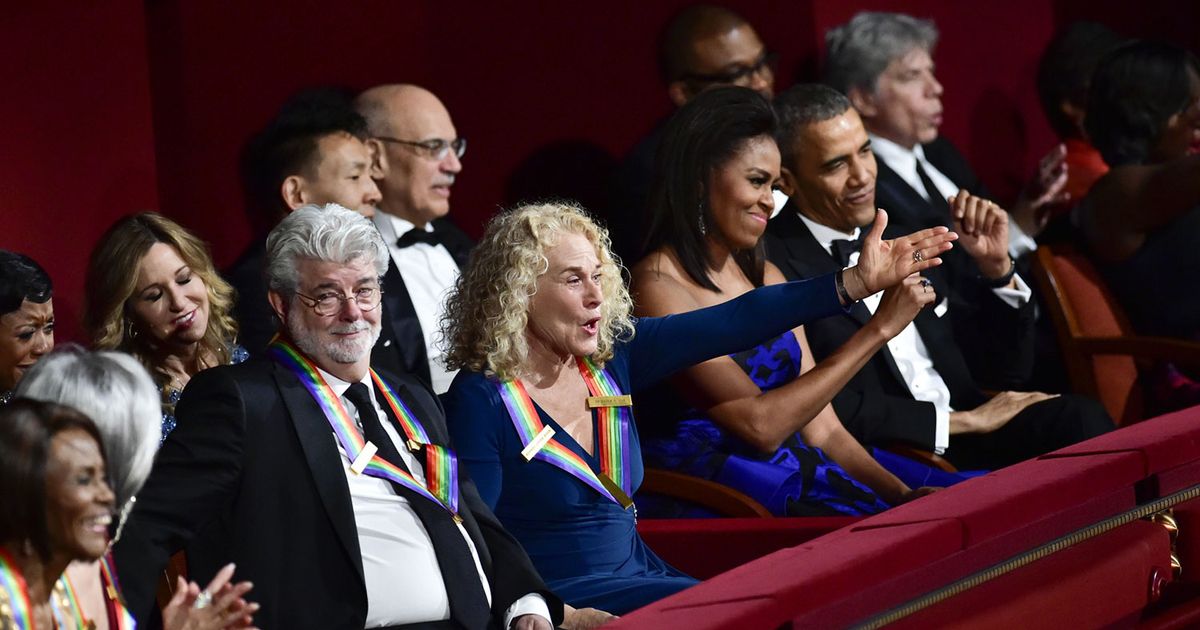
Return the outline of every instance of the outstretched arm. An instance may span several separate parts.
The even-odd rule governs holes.
[[[674,384],[693,407],[706,410],[716,422],[762,452],[773,453],[785,439],[805,426],[885,342],[905,327],[922,307],[937,298],[934,292],[921,284],[919,277],[913,277],[894,290],[888,292],[877,316],[820,365],[781,387],[764,393],[731,358],[722,356],[689,368],[674,379]],[[669,294],[643,292],[641,310],[668,312],[687,302],[687,293]],[[769,281],[782,282],[782,276],[774,266],[768,266],[767,277]],[[795,333],[805,355],[809,354],[802,329],[797,328]],[[753,328],[754,321],[739,321],[730,324]],[[756,344],[751,343],[735,350],[744,350]]]

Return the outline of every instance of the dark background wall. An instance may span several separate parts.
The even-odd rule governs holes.
[[[684,1],[583,3],[541,2],[487,3],[369,0],[346,3],[312,0],[217,1],[213,0],[65,0],[6,7],[0,20],[0,78],[8,89],[0,104],[0,247],[26,252],[46,266],[55,280],[60,339],[79,339],[78,318],[85,260],[99,234],[118,217],[138,210],[159,209],[210,241],[218,265],[227,266],[252,238],[237,186],[235,160],[243,139],[266,121],[287,96],[306,85],[337,84],[358,88],[385,82],[416,82],[442,96],[470,147],[452,202],[455,221],[475,235],[495,209],[526,195],[570,192],[595,206],[609,168],[671,108],[656,75],[654,56],[656,33]],[[1200,5],[1159,0],[1138,3],[1018,0],[1004,2],[745,0],[736,5],[781,57],[777,86],[814,78],[824,31],[863,9],[896,10],[935,19],[943,35],[935,59],[946,93],[945,134],[961,147],[999,197],[1010,197],[1054,139],[1037,106],[1032,74],[1038,54],[1056,28],[1079,17],[1099,20],[1129,35],[1163,37],[1197,48]]]

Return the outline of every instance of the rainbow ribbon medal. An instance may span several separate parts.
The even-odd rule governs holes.
[[[57,628],[61,629],[72,628],[83,630],[89,630],[94,629],[95,625],[84,618],[75,589],[65,571],[56,583],[51,600],[51,609]]]
[[[621,394],[619,387],[609,374],[594,364],[589,358],[577,358],[577,365],[592,396],[588,398],[588,406],[594,409],[597,428],[598,443],[597,448],[602,474],[618,486],[627,498],[632,494],[632,474],[630,470],[629,433],[632,416],[632,401],[630,396]]]
[[[111,604],[116,613],[117,623],[115,630],[134,630],[136,623],[133,617],[126,607],[121,594],[119,582],[115,572],[112,567],[111,553],[106,553],[100,560],[102,578],[106,598]]]
[[[431,444],[424,430],[407,407],[387,384],[371,369],[371,375],[396,417],[407,438],[406,445],[413,451],[425,448],[429,488],[419,482],[403,469],[385,460],[377,454],[375,445],[365,441],[352,418],[313,364],[289,343],[277,337],[270,347],[272,357],[295,374],[321,408],[332,428],[336,438],[352,462],[351,468],[354,472],[392,481],[446,508],[457,522],[461,522],[458,512],[458,481],[456,456],[451,449]]]
[[[33,608],[29,599],[24,579],[17,570],[12,558],[6,551],[0,548],[0,592],[0,603],[6,603],[11,609],[10,614],[17,630],[33,630],[33,625],[31,613]]]
[[[536,459],[561,469],[589,486],[606,498],[627,509],[634,504],[628,493],[631,482],[628,465],[628,425],[610,430],[610,419],[601,412],[597,413],[599,439],[597,447],[602,472],[598,476],[583,458],[553,437],[553,429],[543,424],[531,399],[520,380],[513,379],[506,381],[496,381],[498,391],[524,447],[522,453],[528,462]],[[607,386],[620,397],[619,390],[603,371],[598,370],[603,377]],[[589,373],[584,375],[585,381],[595,375]],[[610,473],[615,474],[619,481],[610,478]],[[619,422],[628,418],[615,418]],[[589,391],[594,391],[589,381]],[[581,363],[580,370],[587,369]]]

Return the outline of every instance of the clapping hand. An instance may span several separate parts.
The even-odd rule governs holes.
[[[872,320],[886,338],[891,339],[906,327],[920,311],[924,307],[937,299],[936,293],[928,280],[918,275],[914,275],[904,279],[900,284],[886,290]]]
[[[1037,173],[1027,184],[1020,197],[1013,207],[1013,217],[1024,233],[1031,237],[1036,237],[1045,227],[1050,217],[1050,211],[1053,206],[1070,201],[1070,193],[1066,189],[1068,178],[1067,152],[1065,144],[1059,144],[1043,157],[1039,164]]]
[[[844,279],[846,288],[853,300],[857,300],[898,284],[906,277],[942,263],[938,256],[952,247],[952,242],[959,236],[942,225],[923,230],[898,238],[883,241],[882,236],[888,221],[887,213],[879,208],[873,226],[866,236],[857,265],[847,270]]]
[[[963,189],[957,194],[948,198],[956,231],[960,234],[960,245],[974,258],[983,274],[989,278],[1000,278],[1008,272],[1011,265],[1008,252],[1008,213],[994,202],[971,194]]]
[[[258,603],[249,603],[241,597],[251,590],[253,585],[247,581],[229,584],[236,566],[231,563],[222,568],[203,591],[195,582],[185,582],[182,577],[177,578],[177,586],[172,598],[162,612],[164,630],[216,630],[252,628],[252,616],[259,608]]]

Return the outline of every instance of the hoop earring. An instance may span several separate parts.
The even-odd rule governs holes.
[[[132,340],[137,339],[138,333],[135,328],[132,320],[126,320],[126,337]]]

